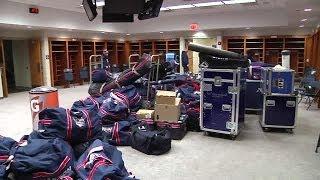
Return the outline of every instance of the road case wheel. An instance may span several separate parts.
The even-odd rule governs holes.
[[[209,132],[205,131],[204,130],[204,135],[207,136],[209,136]]]
[[[293,134],[293,129],[287,129],[287,132],[291,134]]]
[[[262,130],[265,132],[267,132],[271,129],[264,127],[262,127]]]
[[[233,140],[237,139],[236,138],[236,135],[230,135],[230,139]]]

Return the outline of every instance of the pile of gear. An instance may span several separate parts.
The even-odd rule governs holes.
[[[199,131],[199,111],[200,107],[199,84],[194,77],[188,75],[170,74],[157,81],[151,81],[147,78],[149,73],[154,66],[149,55],[144,55],[134,67],[119,74],[114,78],[107,71],[100,69],[93,71],[91,84],[89,90],[90,97],[74,102],[70,109],[61,108],[45,109],[39,113],[38,128],[29,135],[23,137],[19,142],[7,137],[0,137],[0,179],[47,179],[52,178],[69,180],[70,179],[136,179],[125,167],[121,152],[114,146],[129,146],[148,155],[158,155],[166,153],[171,149],[171,139],[182,139],[186,133],[186,129],[193,131]],[[140,109],[152,109],[154,105],[156,90],[169,90],[177,92],[182,101],[180,121],[176,123],[168,122],[157,122],[150,118],[139,118],[136,112]],[[150,87],[150,91],[146,92],[146,87]]]

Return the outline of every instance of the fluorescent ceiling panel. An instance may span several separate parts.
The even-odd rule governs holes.
[[[101,7],[105,5],[105,1],[97,1],[96,3],[97,7]]]
[[[249,3],[253,3],[257,1],[255,0],[231,0],[227,1],[223,1],[224,4],[236,4]]]
[[[162,8],[159,10],[164,11],[171,10],[169,8],[165,7],[161,7]]]
[[[196,7],[206,7],[213,6],[222,5],[224,4],[220,1],[216,1],[218,2],[212,2],[202,3],[192,4]]]
[[[194,6],[190,4],[186,4],[188,5],[181,5],[173,6],[165,7],[171,10],[184,9],[190,8],[194,8]]]

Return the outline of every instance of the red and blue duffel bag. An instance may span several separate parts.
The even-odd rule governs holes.
[[[109,97],[104,101],[99,110],[99,115],[102,120],[103,124],[113,124],[114,121],[119,121],[119,120],[127,118],[129,114],[129,101],[126,96],[120,93],[116,92],[111,92]]]
[[[116,122],[112,125],[107,126],[103,126],[102,130],[103,132],[103,141],[108,143],[112,145],[119,146],[130,146],[131,144],[131,123],[127,121],[119,121],[117,122]]]
[[[101,118],[97,115],[98,111],[97,106],[91,106],[86,108],[80,109],[76,109],[70,110],[62,108],[45,109],[40,112],[39,115],[38,130],[31,133],[29,137],[36,139],[41,139],[60,138],[67,141],[71,144],[79,144],[96,138],[101,137],[102,129]]]
[[[63,140],[58,138],[52,139],[30,139],[22,141],[19,145],[11,150],[11,156],[10,160],[7,165],[7,168],[15,175],[15,179],[20,180],[37,179],[58,178],[62,175],[67,171],[72,169],[74,164],[73,150],[69,144]]]
[[[124,162],[122,158],[122,154],[116,147],[104,142],[100,140],[95,140],[86,151],[79,159],[76,164],[75,168],[78,175],[81,179],[92,180],[108,179],[111,180],[126,180],[135,179],[130,174],[125,167]]]
[[[130,85],[125,87],[117,89],[116,91],[126,96],[129,101],[129,107],[131,111],[137,111],[141,108],[142,104],[142,98],[136,87],[134,85]]]
[[[9,162],[10,158],[9,160],[11,149],[18,145],[18,143],[14,140],[8,137],[6,137],[0,136],[0,179],[7,179],[8,172],[7,169],[7,165],[5,165]]]

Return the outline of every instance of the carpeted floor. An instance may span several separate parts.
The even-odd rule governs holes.
[[[205,136],[204,133],[199,133],[189,132],[183,140],[173,142],[171,151],[167,154],[159,156],[149,156],[141,153],[129,147],[122,147],[118,148],[123,152],[126,167],[131,171],[139,178],[145,180],[181,180],[207,179],[228,180],[270,180],[316,180],[320,179],[320,155],[314,152],[317,139],[320,132],[320,110],[316,109],[315,105],[307,112],[302,102],[299,108],[297,124],[294,134],[290,134],[281,132],[263,132],[258,122],[258,116],[254,115],[246,115],[245,127],[235,141],[221,138]],[[31,132],[32,127],[28,94],[27,92],[11,94],[9,98],[0,100],[0,135],[12,137],[17,140],[23,135]],[[75,100],[81,99],[87,96],[87,92],[88,86],[79,86],[75,88],[60,89],[59,94],[60,106],[69,108]]]

